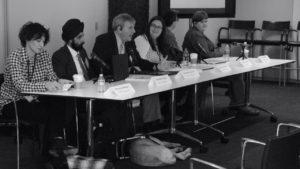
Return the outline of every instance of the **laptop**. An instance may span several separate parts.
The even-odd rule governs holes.
[[[105,76],[106,81],[109,82],[118,81],[126,79],[129,75],[128,70],[128,55],[126,54],[119,54],[115,55],[112,55],[112,76]]]

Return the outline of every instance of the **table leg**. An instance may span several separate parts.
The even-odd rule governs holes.
[[[199,143],[201,148],[204,148],[201,150],[206,151],[207,151],[207,148],[203,147],[203,142],[196,138],[192,137],[192,136],[185,133],[181,131],[177,130],[176,129],[176,123],[175,119],[176,113],[176,99],[175,90],[172,90],[171,93],[171,124],[169,129],[164,129],[148,133],[151,134],[160,134],[165,133],[176,134],[182,137],[184,137],[188,139],[196,142]]]
[[[245,81],[246,79],[245,86],[245,105],[249,106],[250,107],[254,108],[267,113],[271,115],[270,120],[272,122],[277,122],[277,118],[278,119],[274,114],[274,113],[258,106],[250,103],[250,87],[251,79],[250,72],[246,72],[248,73],[245,73]]]
[[[93,130],[93,103],[94,99],[89,99],[86,101],[87,117],[87,143],[88,141],[87,150],[87,156],[93,156],[94,152],[94,147]]]

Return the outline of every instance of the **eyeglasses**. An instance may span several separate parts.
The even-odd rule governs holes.
[[[156,29],[163,29],[163,27],[162,26],[156,25],[152,23],[150,26]]]

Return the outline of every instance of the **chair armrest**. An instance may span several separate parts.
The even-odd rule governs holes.
[[[228,34],[229,28],[225,27],[221,27],[218,32],[218,45],[220,48],[221,44],[220,45],[221,34],[222,30],[227,30],[227,40],[229,37],[228,38],[229,35]]]
[[[227,169],[223,167],[207,161],[201,159],[195,158],[190,158],[190,169],[194,169],[194,162],[198,162],[202,164],[204,164],[211,167],[218,169]]]
[[[241,169],[245,169],[245,152],[246,146],[249,142],[250,143],[256,144],[264,146],[266,145],[266,143],[252,139],[248,138],[242,138],[241,141],[242,150],[241,165]]]
[[[262,32],[262,29],[258,28],[254,28],[250,30],[251,41],[255,40],[254,39],[254,35],[256,31],[258,31]]]
[[[298,30],[292,29],[287,29],[286,32],[286,42],[290,41],[289,40],[289,36],[291,32],[299,33],[298,32]]]
[[[288,123],[279,123],[277,127],[276,134],[276,136],[279,136],[280,129],[282,126],[291,127],[297,128],[300,129],[300,124]]]
[[[4,97],[0,97],[0,99],[7,100],[11,100],[13,102],[14,108],[15,117],[17,125],[19,124],[18,111],[17,107],[17,103],[15,99],[13,98]],[[1,116],[1,112],[0,110],[0,114]]]

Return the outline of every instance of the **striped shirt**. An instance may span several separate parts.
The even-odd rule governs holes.
[[[0,98],[9,98],[17,100],[24,99],[24,95],[20,92],[41,92],[46,91],[45,82],[48,81],[54,81],[59,80],[53,70],[52,61],[48,53],[44,50],[35,56],[35,61],[31,62],[29,61],[29,57],[27,56],[25,48],[21,48],[14,51],[10,54],[6,60],[6,65],[4,75],[4,82],[1,86],[0,91]],[[3,106],[11,102],[11,100],[0,99],[0,111],[3,107]]]

